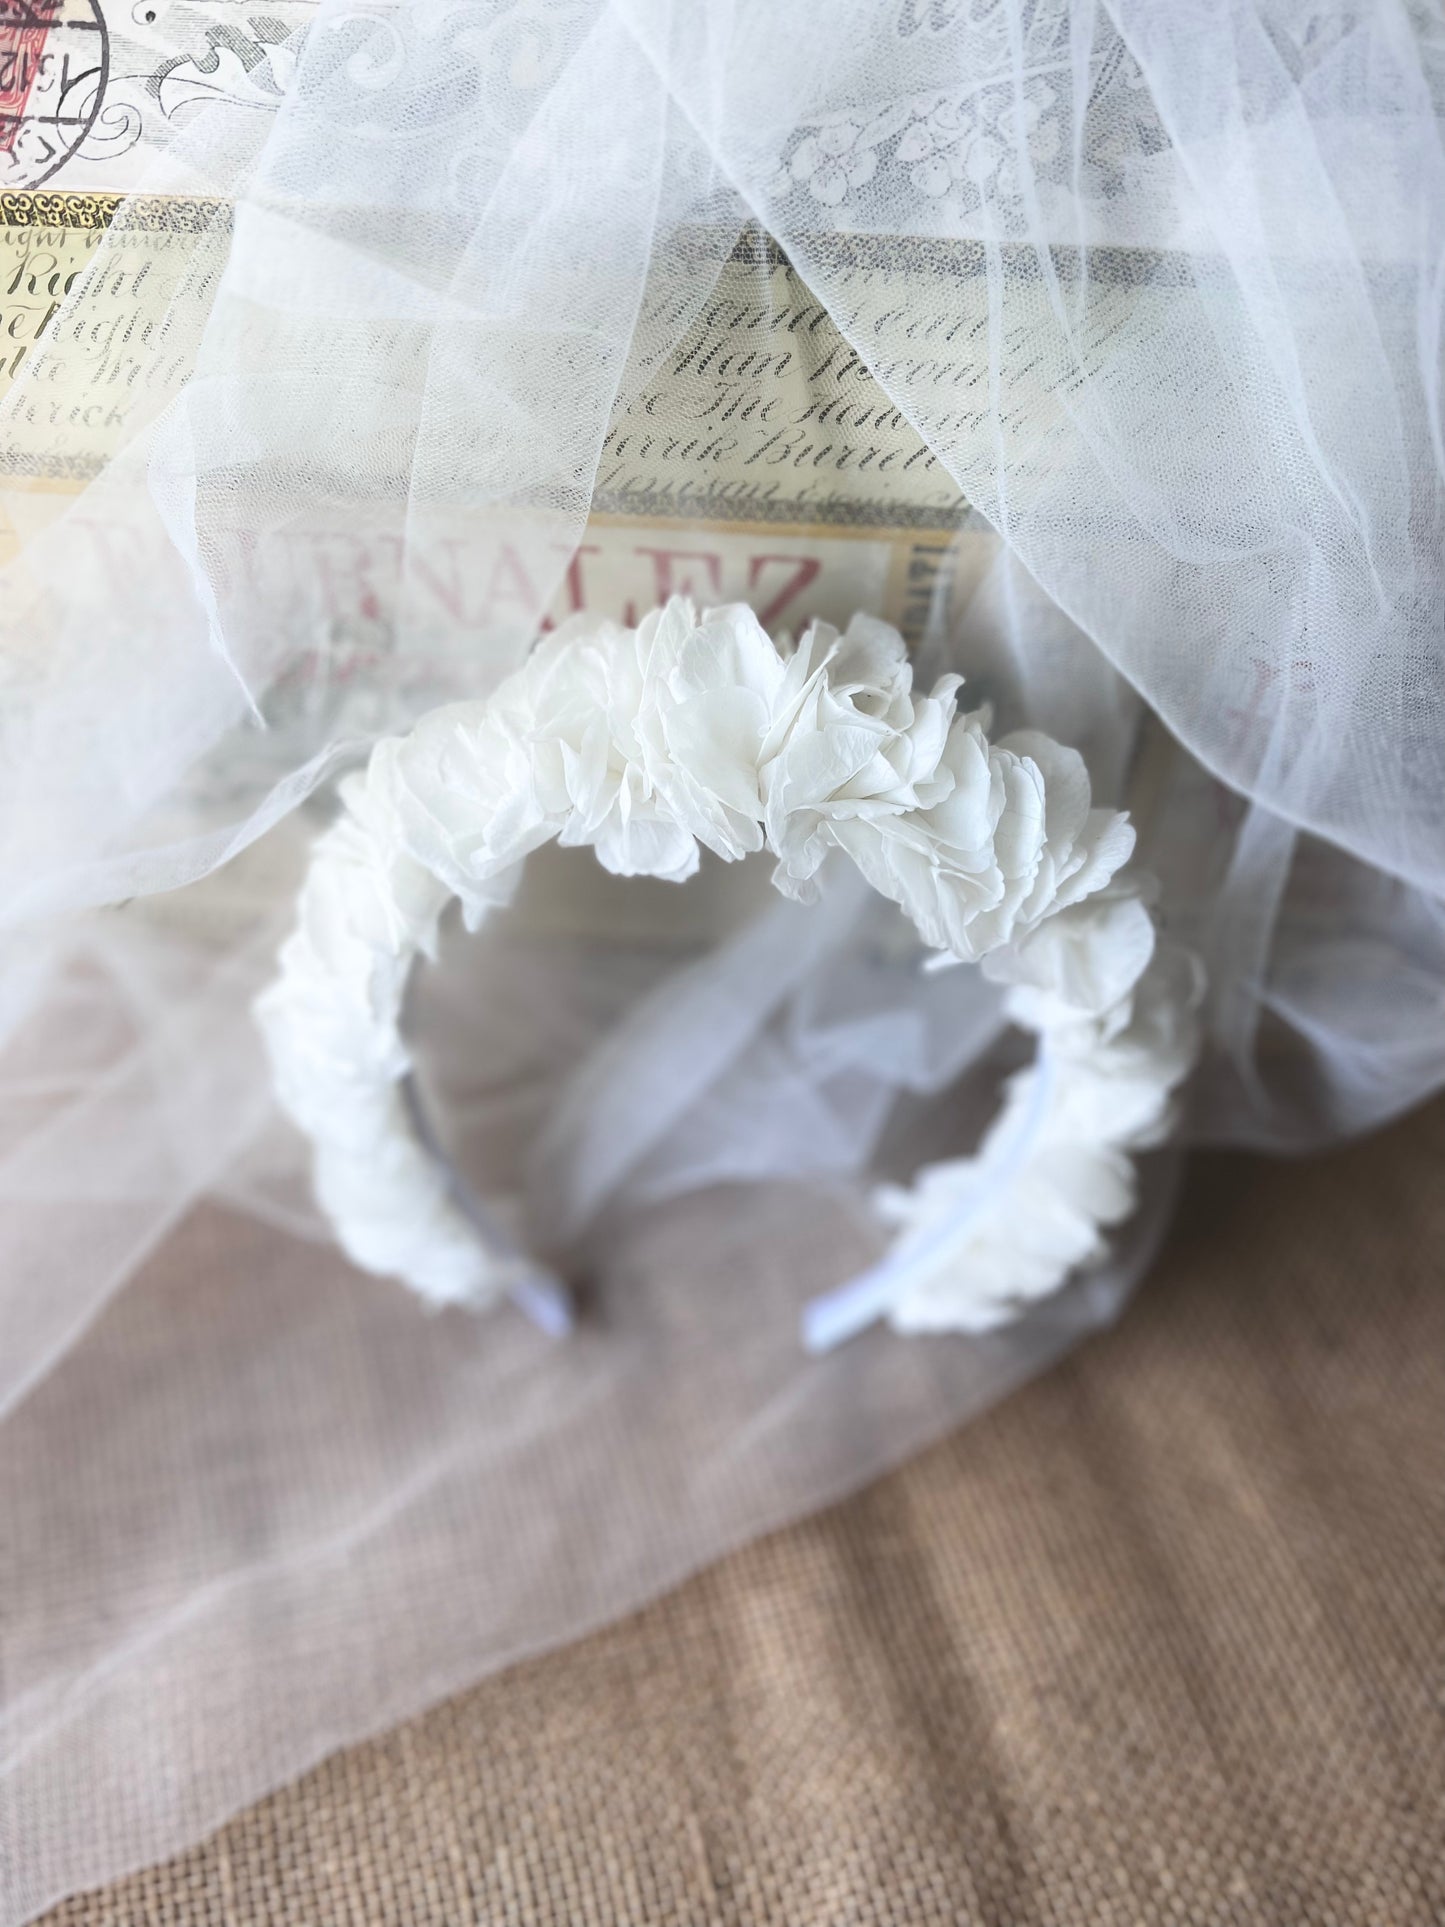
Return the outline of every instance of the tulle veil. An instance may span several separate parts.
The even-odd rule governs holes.
[[[835,905],[799,969],[736,879],[672,898],[602,887],[562,861],[489,945],[452,933],[415,1014],[437,1099],[469,1153],[563,1196],[577,1064],[628,1150],[595,1215],[598,1315],[560,1346],[514,1318],[428,1317],[394,1287],[347,1272],[308,1203],[300,1143],[277,1122],[250,1016],[335,775],[435,702],[486,693],[569,608],[643,609],[672,591],[753,602],[775,630],[867,605],[900,624],[920,660],[1086,751],[1099,792],[1133,808],[1166,916],[1208,968],[1208,1053],[1189,1111],[1192,1141],[1298,1151],[1381,1122],[1445,1082],[1445,418],[1442,414],[1445,21],[1406,0],[796,0],[287,0],[254,45],[199,0],[144,23],[102,0],[64,0],[43,34],[107,28],[108,56],[69,175],[5,160],[11,311],[41,317],[0,401],[0,1090],[0,1925],[182,1846],[328,1750],[639,1602],[733,1544],[837,1496],[981,1407],[1118,1310],[1168,1218],[1168,1160],[1114,1262],[993,1339],[917,1344],[876,1333],[818,1361],[796,1347],[797,1305],[868,1245],[858,1178],[987,1113],[1007,1046],[986,989],[966,974],[901,994],[872,908]],[[703,1022],[720,988],[751,1003],[730,1054],[660,1138],[649,1125],[648,999],[679,980]],[[621,1022],[635,1055],[591,1056]]]

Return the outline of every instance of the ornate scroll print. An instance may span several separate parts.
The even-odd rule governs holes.
[[[627,619],[678,592],[707,602],[744,599],[776,630],[872,606],[912,638],[919,633],[966,502],[844,341],[782,253],[755,230],[735,247],[691,331],[642,392],[619,409],[603,448],[590,522],[553,598],[552,620],[589,608]],[[0,0],[0,133],[0,398],[108,237],[103,301],[90,289],[85,340],[47,339],[59,367],[44,401],[10,413],[0,452],[7,488],[78,489],[111,456],[122,418],[93,399],[125,380],[126,344],[143,338],[184,287],[195,234],[230,217],[223,204],[176,196],[126,194],[143,179],[142,158],[214,102],[266,112],[280,103],[312,8],[302,0],[254,9],[202,4],[168,12],[162,26],[114,0]],[[329,572],[337,584],[336,627],[345,630],[365,603],[366,557],[350,553]],[[955,550],[954,567],[982,567],[992,542],[980,534]],[[906,264],[877,249],[863,271],[882,285]],[[51,98],[70,103],[50,121],[36,117]],[[0,520],[0,561],[10,547]]]

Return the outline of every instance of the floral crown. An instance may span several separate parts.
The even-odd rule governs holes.
[[[1105,1231],[1132,1212],[1138,1187],[1132,1154],[1162,1142],[1198,1048],[1199,972],[1189,956],[1161,939],[1145,900],[1147,879],[1122,873],[1135,839],[1125,814],[1095,807],[1081,756],[1034,730],[989,742],[987,711],[959,712],[956,675],[917,695],[903,640],[888,625],[859,614],[844,632],[816,622],[793,649],[780,649],[741,604],[702,612],[678,597],[633,628],[581,615],[549,635],[488,699],[433,710],[407,736],[379,742],[366,769],[342,783],[343,816],[318,839],[276,980],[256,1003],[281,1104],[314,1145],[316,1194],[344,1249],[364,1269],[402,1279],[429,1300],[484,1306],[511,1291],[558,1325],[568,1317],[560,1283],[463,1202],[416,1113],[401,1019],[407,978],[418,953],[434,956],[441,913],[455,896],[471,930],[513,896],[526,856],[548,842],[591,847],[608,871],[684,882],[698,869],[701,845],[728,862],[767,849],[781,893],[810,901],[829,852],[840,851],[909,918],[938,963],[977,962],[1005,991],[1005,1014],[1040,1039],[1035,1061],[1008,1081],[1003,1109],[974,1156],[935,1164],[876,1198],[895,1235],[883,1263],[808,1309],[804,1338],[820,1347],[881,1316],[901,1330],[982,1330],[1006,1320],[1105,1252]]]

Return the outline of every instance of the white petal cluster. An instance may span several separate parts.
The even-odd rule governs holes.
[[[1094,1247],[1058,1227],[1087,1220],[1091,1236],[1133,1197],[1127,1150],[1160,1124],[1142,1090],[1182,1048],[1159,1029],[1178,1001],[1149,992],[1155,926],[1136,893],[1110,884],[1132,850],[1133,832],[1122,814],[1094,809],[1082,759],[1033,731],[991,744],[986,712],[958,713],[956,676],[920,696],[898,632],[861,615],[843,632],[816,622],[792,650],[779,651],[746,606],[703,611],[677,598],[633,628],[582,615],[547,637],[488,700],[432,711],[407,737],[378,744],[366,772],[343,785],[346,816],[319,841],[277,981],[257,1006],[283,1106],[316,1144],[318,1194],[350,1255],[365,1268],[402,1276],[431,1298],[487,1301],[506,1285],[508,1268],[488,1259],[411,1130],[398,1085],[410,1066],[399,1026],[407,973],[417,952],[432,949],[441,908],[455,894],[471,926],[509,897],[527,854],[549,841],[593,847],[609,871],[683,881],[698,868],[700,846],[730,861],[767,848],[782,892],[807,899],[830,849],[846,851],[874,887],[901,907],[944,962],[989,959],[1019,1021],[1047,1033],[1058,1066],[1077,1057],[1088,1077],[1054,1079],[1048,1128],[1075,1125],[1100,1151],[1093,1164],[1059,1150],[1052,1210],[1035,1201],[1017,1248],[1033,1257],[1010,1279],[975,1233],[967,1302],[949,1295],[953,1261],[914,1271],[894,1318],[907,1325],[982,1323],[1060,1278]],[[976,1161],[934,1168],[910,1193],[889,1195],[903,1251],[932,1247]],[[1039,1133],[1027,1181],[1049,1188]],[[1108,1120],[1133,1117],[1125,1138]]]
[[[255,1004],[281,1106],[313,1143],[316,1197],[348,1255],[365,1270],[402,1278],[434,1301],[490,1302],[507,1282],[449,1198],[444,1173],[414,1136],[401,1089],[411,1063],[399,1029],[406,981],[416,954],[433,949],[439,916],[451,894],[444,883],[406,851],[396,810],[390,806],[375,761],[367,777],[353,776],[341,786],[346,812],[318,841],[299,899],[297,924],[281,950],[279,976]]]
[[[903,639],[886,624],[858,615],[844,633],[818,622],[784,655],[743,604],[702,613],[678,597],[631,630],[597,617],[578,616],[548,637],[489,701],[434,712],[383,767],[414,852],[454,886],[469,907],[497,900],[496,880],[545,840],[592,845],[608,870],[683,880],[697,868],[699,844],[731,861],[766,847],[778,857],[778,887],[806,899],[829,847],[844,848],[881,892],[899,904],[940,952],[971,961],[1102,887],[1129,856],[1134,834],[1121,814],[1091,809],[1088,776],[1078,755],[1033,732],[989,744],[986,713],[956,714],[956,675],[917,695]]]
[[[1137,895],[1121,890],[1060,912],[1017,945],[989,956],[985,973],[1011,986],[1005,1008],[1015,1023],[1039,1035],[1038,1060],[1009,1081],[1005,1103],[975,1156],[925,1167],[908,1187],[882,1189],[876,1202],[896,1230],[890,1256],[899,1281],[889,1320],[899,1331],[985,1331],[1014,1319],[1027,1304],[1058,1289],[1074,1271],[1106,1256],[1108,1231],[1132,1214],[1139,1198],[1135,1154],[1165,1143],[1175,1124],[1176,1092],[1192,1068],[1200,1045],[1201,974],[1189,953],[1159,941],[1153,919]]]

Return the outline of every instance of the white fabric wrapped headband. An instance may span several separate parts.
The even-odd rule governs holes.
[[[558,629],[486,700],[434,710],[408,736],[378,743],[367,769],[343,783],[344,815],[318,839],[277,979],[256,1003],[281,1104],[314,1145],[316,1194],[347,1254],[364,1269],[402,1279],[429,1300],[485,1306],[510,1291],[556,1327],[569,1322],[565,1291],[459,1191],[417,1117],[401,1020],[407,978],[418,952],[434,956],[441,913],[455,896],[471,929],[511,898],[527,855],[549,841],[591,846],[608,871],[683,881],[698,869],[700,844],[730,861],[768,849],[780,891],[807,901],[830,851],[844,851],[873,888],[902,907],[939,963],[975,961],[1006,990],[1005,1014],[1040,1040],[1035,1062],[1009,1079],[1002,1111],[974,1155],[933,1165],[876,1198],[895,1235],[881,1265],[807,1308],[804,1341],[819,1349],[880,1316],[900,1330],[982,1330],[1007,1320],[1105,1252],[1105,1232],[1134,1209],[1134,1153],[1163,1142],[1198,1047],[1199,972],[1190,956],[1161,939],[1145,900],[1147,879],[1122,873],[1135,839],[1126,815],[1094,807],[1082,758],[1036,731],[989,743],[986,712],[959,713],[954,675],[919,696],[897,631],[860,614],[844,634],[817,622],[792,651],[781,651],[743,605],[702,612],[677,598],[632,629],[584,615]]]

